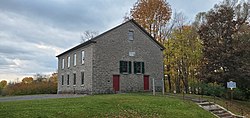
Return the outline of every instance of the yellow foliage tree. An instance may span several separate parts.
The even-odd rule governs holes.
[[[0,83],[0,88],[5,88],[7,85],[7,81],[6,80],[2,80]]]
[[[33,78],[31,77],[25,77],[22,79],[22,83],[29,84],[33,82]]]

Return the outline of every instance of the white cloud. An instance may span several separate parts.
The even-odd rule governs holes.
[[[57,71],[57,59],[55,56],[72,47],[80,43],[80,33],[86,30],[91,30],[101,32],[105,31],[123,22],[123,17],[130,9],[137,0],[101,0],[97,1],[89,0],[45,0],[36,1],[24,0],[21,1],[17,0],[8,0],[4,1],[1,1],[0,8],[0,80],[14,80],[23,78],[25,76],[32,76],[37,73],[47,74]],[[212,7],[218,0],[193,0],[192,2],[180,0],[169,0],[173,10],[182,10],[189,18],[193,18],[195,14],[202,10],[206,10]]]

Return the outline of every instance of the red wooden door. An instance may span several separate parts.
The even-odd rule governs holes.
[[[149,90],[149,76],[148,75],[144,75],[144,90]]]
[[[119,91],[119,82],[120,84],[119,79],[119,75],[113,75],[113,88],[115,92],[118,91]]]

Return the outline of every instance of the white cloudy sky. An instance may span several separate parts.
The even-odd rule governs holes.
[[[0,3],[0,80],[16,81],[19,77],[19,81],[25,76],[32,76],[37,73],[46,74],[56,72],[57,68],[57,59],[55,56],[64,51],[80,43],[80,34],[87,30],[97,31],[101,33],[123,22],[123,17],[130,9],[137,0],[1,0]],[[206,11],[213,7],[213,5],[222,0],[167,0],[174,11],[182,11],[191,22],[197,13],[202,11]]]

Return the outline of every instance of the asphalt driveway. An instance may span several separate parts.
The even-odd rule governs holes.
[[[87,95],[85,95],[79,94],[81,95],[75,94],[41,94],[39,95],[32,95],[16,96],[0,97],[0,102],[13,101],[28,100],[33,100],[42,99],[46,99],[61,98],[68,98],[83,97]]]

